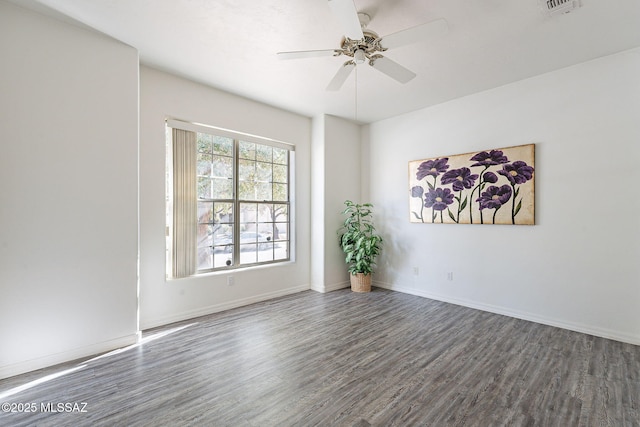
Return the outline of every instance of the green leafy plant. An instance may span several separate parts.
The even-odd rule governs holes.
[[[338,231],[340,235],[340,245],[346,256],[345,260],[348,265],[349,272],[353,275],[358,273],[369,274],[373,273],[373,268],[376,258],[380,253],[382,242],[382,237],[376,234],[372,219],[373,213],[372,209],[373,205],[369,203],[361,204],[357,204],[349,200],[345,201],[346,207],[341,214],[346,215],[343,225]]]

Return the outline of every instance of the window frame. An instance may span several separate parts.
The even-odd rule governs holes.
[[[295,145],[271,139],[211,126],[174,119],[166,119],[167,150],[167,159],[173,156],[173,132],[169,129],[178,129],[189,132],[195,132],[198,141],[198,133],[232,139],[232,198],[201,198],[197,193],[195,200],[197,216],[195,227],[196,235],[203,225],[212,227],[209,254],[211,267],[200,268],[200,249],[206,247],[199,244],[199,238],[195,238],[195,255],[193,273],[182,277],[189,277],[205,274],[259,266],[290,262],[294,257],[294,222],[292,194],[294,189],[293,179],[295,167]],[[271,199],[265,200],[240,198],[240,147],[242,143],[258,144],[272,148],[270,161],[260,160],[257,155],[252,159],[244,159],[252,162],[257,166],[265,163],[271,166],[271,174],[269,182],[271,186]],[[224,224],[230,224],[233,231],[232,240],[228,245],[233,248],[229,264],[216,266],[216,244],[213,232],[216,223],[215,206],[223,203],[230,204],[232,221]],[[173,228],[173,206],[176,202],[176,196],[171,189],[170,179],[167,179],[167,274],[168,278],[175,279],[180,277],[174,277],[170,267],[176,255],[172,253],[172,239],[176,238]],[[248,252],[255,257],[253,262],[246,260],[242,250],[248,244],[242,242],[242,235],[244,233],[256,233],[255,249]],[[241,206],[254,203],[256,213],[254,219],[247,222],[241,213]],[[199,212],[202,205],[211,203],[214,212],[207,222],[201,222],[202,216]],[[274,166],[286,166],[286,183],[274,180]],[[286,184],[285,200],[276,200],[274,196],[274,184]],[[264,242],[257,239],[260,234],[259,228],[261,224],[270,224],[272,233]],[[276,205],[284,206],[286,213],[286,221],[277,221],[277,216],[272,216]],[[273,152],[273,147],[286,150],[286,163],[278,163]],[[268,221],[259,221],[260,206],[270,206],[269,210],[271,217]],[[261,243],[271,248],[270,259],[260,261]],[[285,258],[276,258],[277,244],[284,242],[285,247]],[[286,232],[286,238],[273,240],[273,236],[282,232],[281,228],[275,229],[282,223]],[[197,169],[198,145],[196,144],[196,160],[195,177],[196,187],[201,176]],[[255,223],[255,230],[245,231],[241,230],[243,224]],[[168,160],[167,168],[172,167],[166,173],[173,178],[174,166]]]

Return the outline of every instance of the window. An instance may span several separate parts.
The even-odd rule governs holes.
[[[225,130],[173,120],[169,120],[166,125],[172,129],[167,134],[169,139],[172,171],[169,178],[167,203],[169,240],[168,247],[170,276],[176,278],[206,272],[245,266],[286,261],[290,259],[290,177],[293,159],[293,146],[284,143],[236,133]]]

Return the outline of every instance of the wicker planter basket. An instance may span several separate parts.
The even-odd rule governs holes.
[[[350,276],[351,290],[355,292],[371,292],[371,274],[355,273],[357,274],[351,274]]]

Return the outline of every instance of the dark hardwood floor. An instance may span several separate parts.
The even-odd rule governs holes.
[[[0,426],[10,426],[432,426],[640,426],[640,347],[381,289],[364,295],[345,290],[324,294],[309,291],[144,332],[143,344],[91,360],[64,364],[0,381],[0,400],[14,409],[24,409],[27,403],[35,413],[0,413]],[[21,391],[15,388],[67,369],[72,371]]]

